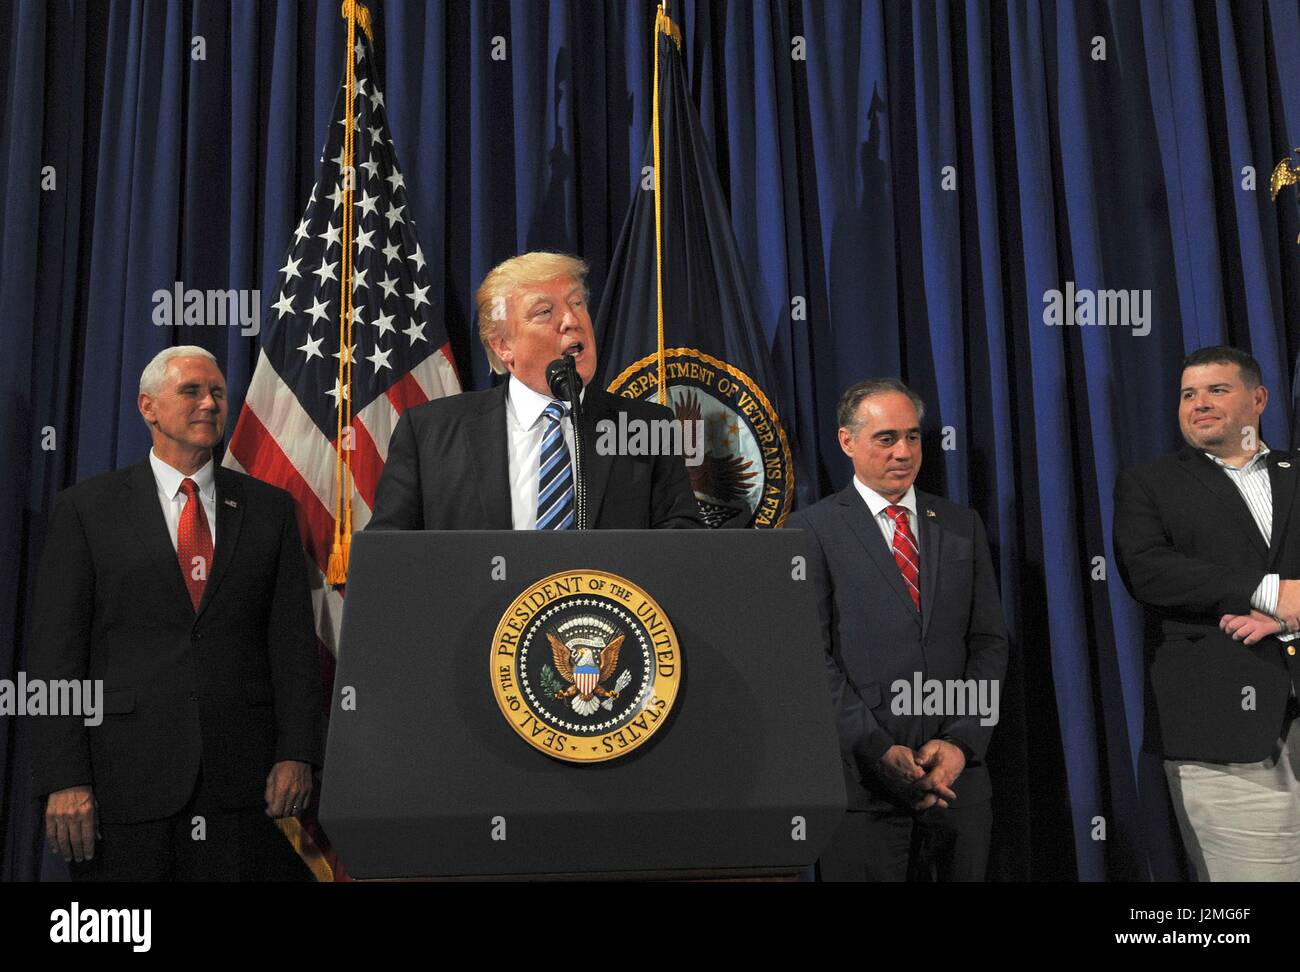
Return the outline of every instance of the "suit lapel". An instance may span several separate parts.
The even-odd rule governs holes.
[[[590,387],[582,399],[583,413],[580,425],[582,436],[584,474],[587,485],[586,493],[589,505],[587,522],[590,527],[596,527],[606,491],[605,487],[611,473],[614,459],[613,455],[600,455],[594,447],[595,437],[592,432],[602,419],[614,418],[614,409],[609,400],[598,388]],[[576,435],[579,427],[575,427]]]
[[[213,600],[222,580],[228,572],[235,553],[245,509],[244,493],[238,475],[220,466],[216,466],[214,470],[216,489],[216,545],[213,552],[213,561],[196,618],[201,616]]]
[[[841,513],[855,536],[866,550],[888,584],[900,599],[909,613],[919,625],[921,620],[897,565],[880,529],[872,516],[869,508],[852,483],[839,494]],[[924,583],[925,560],[926,554],[923,548],[921,569]]]
[[[176,550],[172,545],[158,495],[158,488],[148,457],[132,467],[129,479],[129,496],[127,504],[131,520],[151,563],[155,565],[166,585],[191,613],[193,609],[181,571]]]
[[[930,506],[926,495],[917,490],[915,497],[917,502],[920,555],[921,559],[919,567],[921,589],[922,631],[923,637],[927,632],[930,619],[934,611],[937,577],[942,558],[941,554],[943,531],[936,515]]]
[[[1267,457],[1272,497],[1273,519],[1271,529],[1271,541],[1269,555],[1270,568],[1274,565],[1285,541],[1289,518],[1295,498],[1297,474],[1294,457],[1290,453],[1272,449]]]
[[[506,422],[506,397],[509,383],[508,379],[494,389],[494,394],[486,399],[486,408],[467,423],[469,437],[468,450],[475,468],[476,480],[480,485],[479,496],[482,504],[486,529],[510,529],[512,525]]]
[[[1235,524],[1241,529],[1261,558],[1268,558],[1269,552],[1265,546],[1263,537],[1238,489],[1228,476],[1209,459],[1191,447],[1184,447],[1178,456],[1190,475],[1216,496]],[[1275,490],[1274,499],[1275,523],[1278,497]],[[1279,534],[1275,526],[1272,533],[1275,537]]]

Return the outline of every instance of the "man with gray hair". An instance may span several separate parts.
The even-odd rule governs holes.
[[[616,529],[700,527],[698,508],[681,455],[613,455],[594,449],[594,430],[607,421],[620,427],[619,412],[625,413],[624,422],[652,424],[673,418],[661,405],[618,398],[593,385],[597,356],[585,282],[588,266],[575,256],[535,251],[506,260],[488,273],[476,294],[480,336],[494,372],[511,376],[493,389],[440,398],[407,410],[395,427],[367,529],[570,529],[577,520],[576,470],[573,465],[575,435],[581,435],[587,491],[587,522],[594,528]],[[547,365],[570,355],[583,384],[580,421],[575,425],[568,403],[556,399],[547,382]]]
[[[154,443],[148,457],[133,466],[91,478],[58,495],[36,585],[29,678],[102,681],[104,712],[98,725],[68,716],[41,716],[34,727],[36,789],[44,798],[48,846],[68,861],[75,880],[232,880],[310,877],[270,819],[303,812],[312,791],[312,767],[322,764],[320,676],[305,563],[292,498],[284,491],[215,464],[213,450],[222,440],[227,412],[225,381],[211,353],[188,345],[160,352],[142,372],[137,403]]]
[[[991,783],[983,760],[996,720],[1008,649],[996,578],[979,514],[913,487],[921,462],[921,422],[925,410],[920,398],[897,378],[878,378],[857,383],[845,392],[838,406],[839,444],[854,466],[854,479],[843,491],[789,517],[784,526],[807,532],[808,578],[816,597],[829,686],[836,714],[850,809],[820,862],[822,880],[983,880],[991,830]]]

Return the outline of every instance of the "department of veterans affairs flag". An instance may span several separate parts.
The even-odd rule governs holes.
[[[656,21],[657,72],[661,70],[654,128],[661,136],[657,147],[652,131],[649,158],[658,186],[636,191],[610,267],[596,321],[601,377],[613,394],[658,400],[659,291],[661,286],[666,403],[679,421],[696,423],[705,436],[702,462],[686,466],[703,518],[710,527],[779,527],[794,499],[792,451],[774,405],[775,383],[768,345],[756,312],[714,162],[690,94],[682,61],[680,29],[661,10]],[[656,252],[662,253],[662,282],[658,278]]]
[[[407,191],[390,135],[369,41],[358,30],[351,54],[355,64],[352,189],[352,362],[350,395],[339,379],[343,228],[346,77],[337,98],[313,190],[271,294],[258,361],[224,463],[284,489],[294,495],[303,542],[314,566],[313,601],[327,693],[332,682],[343,595],[325,581],[339,503],[337,458],[339,409],[350,396],[351,418],[344,431],[351,467],[352,529],[362,530],[368,522],[393,427],[406,408],[461,391],[440,313],[431,301],[429,273],[408,209]],[[338,864],[313,821],[298,822],[282,820],[280,826],[319,878],[330,879]]]

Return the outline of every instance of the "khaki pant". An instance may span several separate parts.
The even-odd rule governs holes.
[[[1165,769],[1185,848],[1200,881],[1300,881],[1300,730],[1295,729],[1300,719],[1290,722],[1286,735],[1269,758],[1255,763],[1217,763],[1188,760],[1165,760]]]

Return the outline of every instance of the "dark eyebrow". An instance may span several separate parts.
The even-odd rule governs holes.
[[[873,437],[883,435],[898,435],[900,430],[894,429],[882,429],[873,433]],[[919,426],[914,426],[902,431],[906,434],[917,433],[921,431]]]

